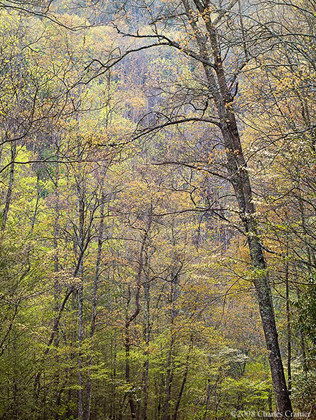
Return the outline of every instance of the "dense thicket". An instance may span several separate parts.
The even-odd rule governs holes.
[[[0,420],[100,419],[179,420],[269,417],[275,411],[286,417],[286,410],[314,419],[316,394],[315,350],[316,338],[316,233],[316,173],[315,90],[315,0],[297,0],[166,1],[140,1],[83,3],[0,2],[0,196],[1,200],[0,239]]]

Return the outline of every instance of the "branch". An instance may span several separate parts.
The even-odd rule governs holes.
[[[111,63],[109,64],[105,64],[101,62],[101,61],[97,59],[93,59],[85,68],[84,71],[87,71],[94,63],[98,63],[104,70],[98,73],[91,77],[86,81],[81,83],[86,85],[90,83],[91,81],[104,74],[121,61],[127,56],[133,53],[148,49],[155,47],[158,47],[166,45],[169,46],[169,43],[165,42],[164,42],[159,43],[151,44],[139,47],[134,49],[128,50],[116,59]],[[111,59],[108,60],[111,61]]]
[[[131,34],[122,32],[119,28],[115,26],[115,27],[119,34],[125,37],[141,39],[152,39],[152,38],[166,41],[159,44],[163,45],[167,45],[172,47],[184,53],[188,56],[204,64],[213,68],[215,68],[214,67],[213,63],[208,60],[195,52],[193,50],[186,48],[182,46],[177,42],[172,40],[168,37],[164,35],[160,34],[150,34],[142,35],[137,32],[136,34]]]
[[[157,166],[166,165],[178,165],[190,168],[196,170],[206,172],[212,175],[225,180],[228,181],[230,181],[228,177],[219,173],[213,171],[207,168],[199,167],[189,163],[178,161],[163,161],[165,162],[160,162],[154,163],[152,164]]]

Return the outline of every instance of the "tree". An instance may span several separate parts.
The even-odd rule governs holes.
[[[253,48],[248,47],[249,41],[246,37],[244,21],[240,11],[235,11],[235,7],[241,5],[235,0],[221,10],[209,2],[182,0],[180,8],[174,9],[171,18],[168,13],[153,17],[153,35],[129,35],[136,38],[157,39],[157,45],[166,43],[179,50],[199,63],[204,73],[204,81],[207,91],[206,97],[213,102],[211,107],[212,117],[212,123],[216,125],[221,134],[226,156],[226,163],[227,177],[233,188],[237,203],[242,224],[247,240],[254,272],[253,279],[257,295],[265,338],[268,351],[273,384],[276,397],[278,411],[284,414],[292,411],[282,363],[271,293],[269,277],[264,254],[264,247],[260,238],[250,177],[245,156],[241,142],[240,128],[238,127],[234,102],[238,92],[238,85],[236,81],[242,68],[246,66],[253,55]],[[164,34],[164,28],[160,29],[158,22],[170,20],[178,15],[180,20],[185,19],[191,29],[189,33],[182,32],[181,36],[185,36],[184,42],[174,41]],[[240,21],[239,31],[240,37],[236,43],[231,45],[229,38],[231,33],[229,21],[235,14],[239,15]],[[237,56],[233,70],[226,62],[232,58],[231,48],[235,48]]]
[[[315,375],[313,332],[315,261],[315,172],[313,94],[314,85],[313,40],[313,5],[302,0],[296,3],[231,1],[205,2],[194,0],[139,2],[84,5],[65,11],[69,4],[51,3],[48,10],[15,4],[0,13],[7,18],[0,31],[2,49],[0,127],[2,137],[0,193],[5,222],[0,238],[0,322],[0,417],[4,419],[146,419],[183,420],[192,418],[225,420],[236,410],[274,412],[269,363],[270,358],[274,388],[287,383],[295,410],[313,410]],[[285,388],[276,394],[277,411],[285,411],[289,400]],[[98,27],[92,27],[94,6],[99,9]],[[284,375],[282,370],[281,355],[288,358]]]

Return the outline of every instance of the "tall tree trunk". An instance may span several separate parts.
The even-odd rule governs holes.
[[[199,35],[199,28],[196,27],[195,18],[192,13],[188,0],[182,0],[188,16],[191,20],[191,24],[195,32],[201,55],[204,59],[203,64],[209,90],[209,94],[214,100],[220,123],[219,127],[222,134],[227,160],[227,170],[229,178],[232,184],[237,201],[241,220],[246,234],[251,260],[254,270],[254,282],[267,348],[269,352],[269,359],[273,385],[276,399],[277,409],[284,416],[293,412],[285,378],[278,338],[268,273],[262,245],[260,241],[255,214],[256,210],[253,200],[250,179],[241,143],[233,105],[233,97],[228,86],[220,48],[218,42],[218,36],[216,28],[212,23],[209,9],[203,1],[194,0],[194,3],[203,19],[211,47],[211,51],[207,50],[207,45]],[[213,62],[211,67],[207,62]]]
[[[104,207],[105,195],[103,191],[104,177],[102,177],[101,184],[102,191],[101,196],[100,217],[100,221],[98,233],[98,248],[97,253],[96,268],[95,272],[93,289],[92,304],[92,310],[91,319],[90,334],[91,346],[94,335],[96,326],[97,306],[97,297],[98,285],[100,273],[100,268],[102,252],[103,237],[104,225]],[[88,420],[90,419],[92,388],[91,374],[88,370],[87,387],[87,398],[85,419]],[[92,363],[92,356],[90,353],[88,366],[91,367]]]
[[[84,335],[83,310],[83,261],[84,239],[84,224],[85,212],[84,197],[84,193],[81,189],[83,185],[79,185],[79,189],[78,193],[79,199],[78,205],[79,205],[78,211],[79,215],[79,248],[81,257],[78,266],[78,276],[80,280],[78,288],[78,344],[79,348],[78,367],[78,420],[83,420],[84,416],[84,382],[82,370],[83,366],[82,346]]]
[[[131,291],[129,286],[128,291],[128,297],[126,311],[125,337],[125,379],[127,384],[130,384],[131,380],[130,371],[130,346],[131,348],[130,339],[130,326],[131,322],[130,319],[128,312],[129,306],[131,299]],[[130,408],[131,416],[133,420],[137,418],[137,414],[136,405],[133,394],[133,388],[131,388],[128,392],[128,400]]]
[[[130,383],[131,380],[130,375],[130,349],[131,345],[130,340],[130,326],[132,322],[136,319],[140,312],[140,300],[141,282],[144,266],[144,260],[145,252],[150,231],[152,223],[152,211],[149,212],[148,218],[148,222],[142,238],[141,246],[139,255],[138,266],[136,281],[135,306],[134,312],[130,316],[128,311],[131,298],[131,290],[129,286],[128,291],[128,296],[126,313],[125,332],[125,351],[126,357],[125,374],[126,382]],[[128,396],[132,419],[139,419],[139,411],[133,395],[133,389],[130,389]]]
[[[175,274],[172,273],[171,289],[170,294],[170,302],[172,306],[171,311],[171,336],[166,369],[165,393],[165,397],[163,411],[163,420],[169,420],[170,417],[169,412],[169,408],[171,396],[171,391],[173,376],[173,359],[175,339],[174,328],[174,322],[176,317],[178,313],[177,309],[175,307],[175,302],[178,296],[179,271]]]
[[[146,358],[144,364],[143,382],[144,394],[143,416],[143,420],[148,420],[148,402],[149,380],[149,352],[150,334],[151,330],[150,313],[150,284],[148,278],[144,286],[145,310],[145,347],[146,345],[145,356]]]
[[[291,320],[290,307],[289,286],[289,264],[290,263],[286,262],[285,271],[285,275],[286,297],[286,308],[287,330],[287,359],[288,381],[288,391],[290,395],[291,393],[292,384],[291,363],[291,349],[292,351],[291,344]]]
[[[277,410],[285,416],[285,413],[291,413],[292,409],[285,378],[278,339],[278,335],[276,326],[269,278],[262,246],[259,237],[255,214],[256,210],[252,198],[252,193],[249,176],[241,145],[235,117],[231,105],[232,100],[226,85],[222,88],[226,92],[227,98],[225,102],[226,111],[221,119],[222,123],[222,132],[225,144],[228,164],[227,167],[233,186],[237,200],[241,219],[247,236],[247,240],[252,264],[254,268],[254,282],[267,348],[269,352],[269,359],[273,385],[276,398]]]
[[[112,392],[110,400],[111,402],[111,418],[113,418],[113,420],[117,420],[117,415],[120,415],[119,410],[116,409],[116,389],[117,371],[116,367],[117,361],[117,328],[114,328],[114,337],[111,341],[111,345],[112,351],[111,351],[113,362],[113,370],[112,379],[111,390]]]
[[[166,370],[165,391],[165,396],[163,410],[163,420],[168,420],[170,419],[169,412],[169,408],[171,396],[172,376],[173,378],[172,371],[173,354],[174,350],[174,338],[173,329],[171,332],[171,336],[170,347],[168,352],[168,356]]]
[[[192,350],[193,344],[193,336],[191,336],[190,345],[186,359],[185,368],[185,369],[181,385],[177,400],[173,417],[173,420],[177,420],[179,412],[179,410],[182,398],[186,383],[189,369],[189,364],[190,354]]]
[[[210,410],[210,406],[211,388],[211,381],[209,377],[207,381],[206,394],[206,398],[205,411],[204,415],[203,420],[207,420],[209,411]]]

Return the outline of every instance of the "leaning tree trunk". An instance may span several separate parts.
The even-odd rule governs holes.
[[[196,37],[209,89],[209,96],[213,98],[219,119],[219,125],[226,153],[228,175],[233,187],[237,201],[241,220],[246,234],[251,260],[255,273],[254,283],[267,347],[274,391],[276,400],[277,410],[284,417],[286,412],[288,417],[292,411],[291,403],[285,378],[278,338],[268,273],[262,245],[259,238],[257,224],[255,216],[256,210],[253,202],[251,184],[246,162],[243,151],[233,105],[233,97],[228,86],[216,28],[212,23],[209,8],[200,0],[194,0],[195,5],[203,19],[211,48],[207,48],[205,38],[200,36],[200,32],[188,0],[182,0]]]
[[[221,87],[224,93],[225,91],[224,108],[227,112],[223,112],[221,118],[222,130],[227,156],[227,166],[229,175],[231,179],[237,200],[241,219],[247,236],[248,245],[252,264],[256,271],[254,280],[254,284],[258,300],[261,318],[267,346],[274,390],[276,395],[276,400],[277,408],[280,413],[292,412],[291,404],[285,378],[279,345],[269,279],[264,255],[262,245],[259,238],[255,214],[256,210],[253,202],[252,195],[251,185],[241,144],[236,121],[232,106],[231,107],[232,99],[226,84]]]
[[[279,345],[272,299],[268,273],[262,246],[259,238],[256,220],[255,219],[255,208],[252,198],[252,192],[248,173],[240,142],[236,121],[232,110],[227,110],[227,122],[223,122],[223,127],[222,131],[227,152],[228,170],[233,185],[239,208],[240,215],[247,237],[248,245],[252,264],[255,270],[254,284],[259,305],[260,312],[267,348],[269,352],[269,359],[273,385],[276,399],[277,409],[280,413],[292,412],[291,404],[285,378]]]

